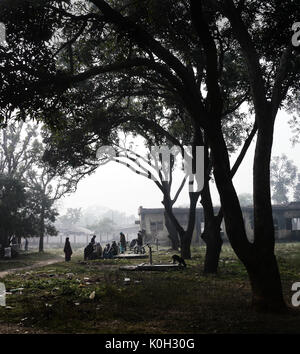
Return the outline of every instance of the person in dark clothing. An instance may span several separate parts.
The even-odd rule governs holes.
[[[91,240],[91,244],[94,245],[95,243],[96,235],[93,235],[92,239]]]
[[[111,256],[112,257],[118,254],[118,247],[115,240],[114,242],[113,240],[110,251],[109,252]]]
[[[133,239],[130,243],[129,247],[131,251],[134,247],[135,247],[137,243],[137,239]]]
[[[88,260],[91,259],[92,254],[94,249],[94,247],[91,241],[85,248],[84,251],[84,260]]]
[[[71,260],[72,250],[69,239],[69,237],[67,237],[65,243],[64,249],[65,257],[65,261],[69,261]]]
[[[28,251],[28,245],[29,243],[27,238],[25,238],[25,251]]]
[[[141,247],[143,244],[143,240],[141,231],[139,231],[138,234],[137,241],[137,245]]]
[[[102,248],[100,243],[97,243],[95,247],[94,254],[95,252],[95,257],[96,259],[100,259],[102,255]]]
[[[109,256],[110,244],[106,244],[106,246],[103,251],[103,258],[105,259],[109,258]]]
[[[137,245],[135,253],[144,253],[143,250],[143,240],[142,233],[140,230],[138,233],[137,241]]]
[[[126,251],[126,239],[124,233],[121,232],[120,235],[120,249],[121,253],[127,252]]]

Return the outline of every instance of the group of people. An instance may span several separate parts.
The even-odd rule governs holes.
[[[84,250],[84,260],[89,260],[101,258],[102,254],[102,248],[100,244],[101,243],[96,243],[96,235],[93,235],[93,236],[89,244]]]
[[[122,254],[126,252],[127,248],[127,243],[126,238],[123,232],[120,232],[120,242],[113,241],[112,244],[107,243],[105,247],[102,252],[102,248],[100,243],[96,243],[96,235],[93,236],[89,244],[85,247],[84,252],[84,260],[89,260],[102,258],[107,259],[112,258],[120,253]],[[73,253],[69,239],[69,237],[66,238],[64,249],[65,257],[65,261],[70,261]],[[130,245],[130,250],[134,246],[142,247],[143,243],[142,233],[139,231],[137,239],[133,240]],[[134,240],[134,245],[132,245]]]

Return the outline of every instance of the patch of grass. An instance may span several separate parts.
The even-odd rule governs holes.
[[[15,258],[11,259],[0,259],[0,271],[3,271],[11,269],[24,267],[33,265],[34,264],[38,262],[49,260],[57,258],[63,254],[61,250],[60,251],[56,250],[47,250],[46,252],[40,253],[36,251],[37,252],[28,252],[20,251],[19,255]]]
[[[76,254],[70,262],[61,262],[27,272],[21,272],[7,276],[4,280],[7,290],[12,292],[7,297],[7,305],[12,308],[0,308],[1,321],[44,330],[50,333],[259,333],[300,333],[300,312],[296,309],[285,315],[274,315],[260,314],[253,312],[250,305],[251,291],[246,271],[229,246],[224,245],[221,255],[219,275],[206,276],[202,274],[205,251],[204,247],[193,249],[193,259],[187,260],[188,268],[180,271],[160,272],[128,272],[119,270],[120,265],[141,263],[148,260],[99,260],[82,262],[82,255]],[[275,247],[282,276],[284,295],[289,305],[291,296],[291,284],[296,281],[300,281],[300,244],[280,244]],[[153,262],[170,262],[173,252],[165,250],[153,253]]]

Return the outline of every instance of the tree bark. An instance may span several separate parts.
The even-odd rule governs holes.
[[[39,252],[44,252],[44,241],[45,225],[45,212],[43,207],[42,206],[41,217],[40,221],[41,223],[40,237],[39,242]]]
[[[165,210],[164,216],[165,214],[165,224],[168,231],[169,236],[168,236],[171,242],[171,246],[173,250],[178,251],[179,247],[179,241],[178,234],[176,228],[170,220],[166,211]]]
[[[253,306],[258,310],[268,310],[272,311],[283,310],[286,306],[283,299],[281,282],[275,255],[274,254],[274,232],[271,202],[269,196],[269,180],[268,175],[269,171],[270,147],[271,131],[268,131],[269,137],[258,136],[254,165],[254,188],[255,232],[254,244],[252,244],[248,241],[244,225],[243,217],[236,193],[230,177],[229,160],[221,130],[215,130],[214,134],[210,135],[210,142],[213,155],[214,174],[221,201],[228,238],[235,252],[246,268],[249,275],[253,293]]]
[[[286,310],[286,305],[284,301],[282,290],[281,280],[276,258],[274,254],[270,254],[269,256],[263,256],[259,261],[258,259],[255,267],[246,267],[249,275],[252,291],[252,305],[255,310],[265,312],[281,312]]]
[[[255,259],[255,266],[248,269],[251,284],[253,293],[253,305],[257,310],[272,311],[281,311],[287,308],[283,297],[281,280],[276,258],[274,253],[275,243],[275,237],[270,186],[270,163],[273,141],[274,120],[272,114],[272,109],[271,105],[267,104],[261,108],[258,117],[259,127],[255,152],[253,173],[254,179],[253,187],[254,205],[254,237]]]
[[[217,273],[219,262],[220,255],[223,242],[220,233],[220,225],[222,218],[216,217],[214,215],[213,203],[212,202],[209,183],[210,177],[210,169],[209,162],[210,158],[209,156],[207,143],[206,141],[205,148],[205,167],[206,179],[204,187],[201,193],[201,203],[203,207],[204,217],[204,231],[201,236],[206,245],[206,251],[204,265],[204,273],[209,274],[209,273],[213,274]]]
[[[184,259],[190,259],[191,257],[191,243],[193,235],[195,225],[196,211],[196,206],[200,193],[191,192],[189,193],[190,199],[189,218],[187,230],[179,233],[180,237],[181,245],[181,257]]]
[[[180,252],[181,250],[181,257],[184,259],[191,259],[191,243],[192,235],[187,234],[187,232],[185,232],[182,238],[181,243]]]
[[[212,224],[209,224],[204,232],[201,237],[206,244],[206,251],[204,265],[204,274],[216,274],[218,270],[220,255],[222,247],[223,241],[220,234],[220,228],[217,221],[213,220]]]

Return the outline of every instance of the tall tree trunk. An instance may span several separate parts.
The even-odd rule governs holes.
[[[196,215],[196,208],[197,202],[199,198],[200,193],[199,192],[195,193],[193,192],[189,192],[190,199],[189,218],[187,230],[179,233],[180,237],[181,245],[181,257],[185,259],[190,259],[191,257],[191,243],[194,231]]]
[[[248,269],[253,293],[253,304],[257,309],[266,310],[282,310],[286,308],[283,296],[281,280],[276,258],[274,253],[275,243],[275,237],[272,208],[271,200],[270,181],[270,163],[273,139],[274,120],[272,116],[272,110],[271,105],[267,105],[261,108],[261,114],[258,133],[255,152],[253,173],[254,179],[253,187],[254,205],[254,241],[253,245],[255,250],[255,266]]]
[[[171,202],[169,198],[165,197],[163,203],[167,214],[171,222],[175,226],[179,236],[180,242],[180,246],[181,256],[185,259],[191,259],[191,251],[190,249],[194,228],[195,223],[196,205],[198,198],[192,197],[190,192],[190,201],[189,218],[188,227],[185,231],[178,221],[174,214]],[[197,193],[192,193],[195,194]]]
[[[180,246],[181,257],[184,259],[191,259],[191,241],[192,235],[188,235],[187,232],[184,232],[181,239],[181,248]]]
[[[209,183],[210,177],[210,169],[208,147],[206,141],[205,148],[205,167],[206,179],[204,187],[201,193],[201,203],[203,207],[204,215],[204,231],[201,236],[206,245],[206,251],[204,265],[204,273],[209,274],[213,274],[217,273],[219,262],[220,255],[223,242],[220,233],[220,225],[222,218],[216,217],[214,215],[213,203],[212,202]]]
[[[252,292],[252,304],[255,310],[267,312],[280,312],[286,310],[286,307],[283,296],[280,275],[275,255],[270,253],[268,256],[265,255],[259,259],[254,267],[246,267],[249,275]]]
[[[204,265],[204,274],[216,274],[218,270],[220,255],[222,247],[223,241],[220,234],[220,228],[217,221],[213,220],[207,227],[201,237],[206,244],[206,251]]]
[[[45,212],[43,206],[42,208],[40,221],[41,225],[40,230],[39,249],[39,252],[43,252],[44,250],[44,241],[45,225]]]
[[[275,310],[282,310],[285,306],[282,293],[282,289],[279,271],[274,253],[274,232],[271,203],[269,196],[269,180],[268,175],[269,171],[270,151],[270,136],[271,132],[268,132],[269,140],[259,134],[258,135],[257,145],[254,164],[254,200],[255,220],[256,224],[255,229],[255,239],[253,245],[248,241],[244,225],[243,217],[239,202],[231,178],[230,173],[229,160],[226,147],[220,127],[219,129],[213,129],[214,133],[209,136],[213,156],[214,174],[222,205],[226,229],[229,240],[235,252],[246,268],[248,272],[253,292],[253,305],[256,309]]]
[[[165,218],[165,224],[168,231],[169,236],[168,236],[171,242],[171,245],[172,249],[178,251],[179,247],[179,241],[178,234],[176,228],[170,220],[166,211],[165,212],[164,214]]]

